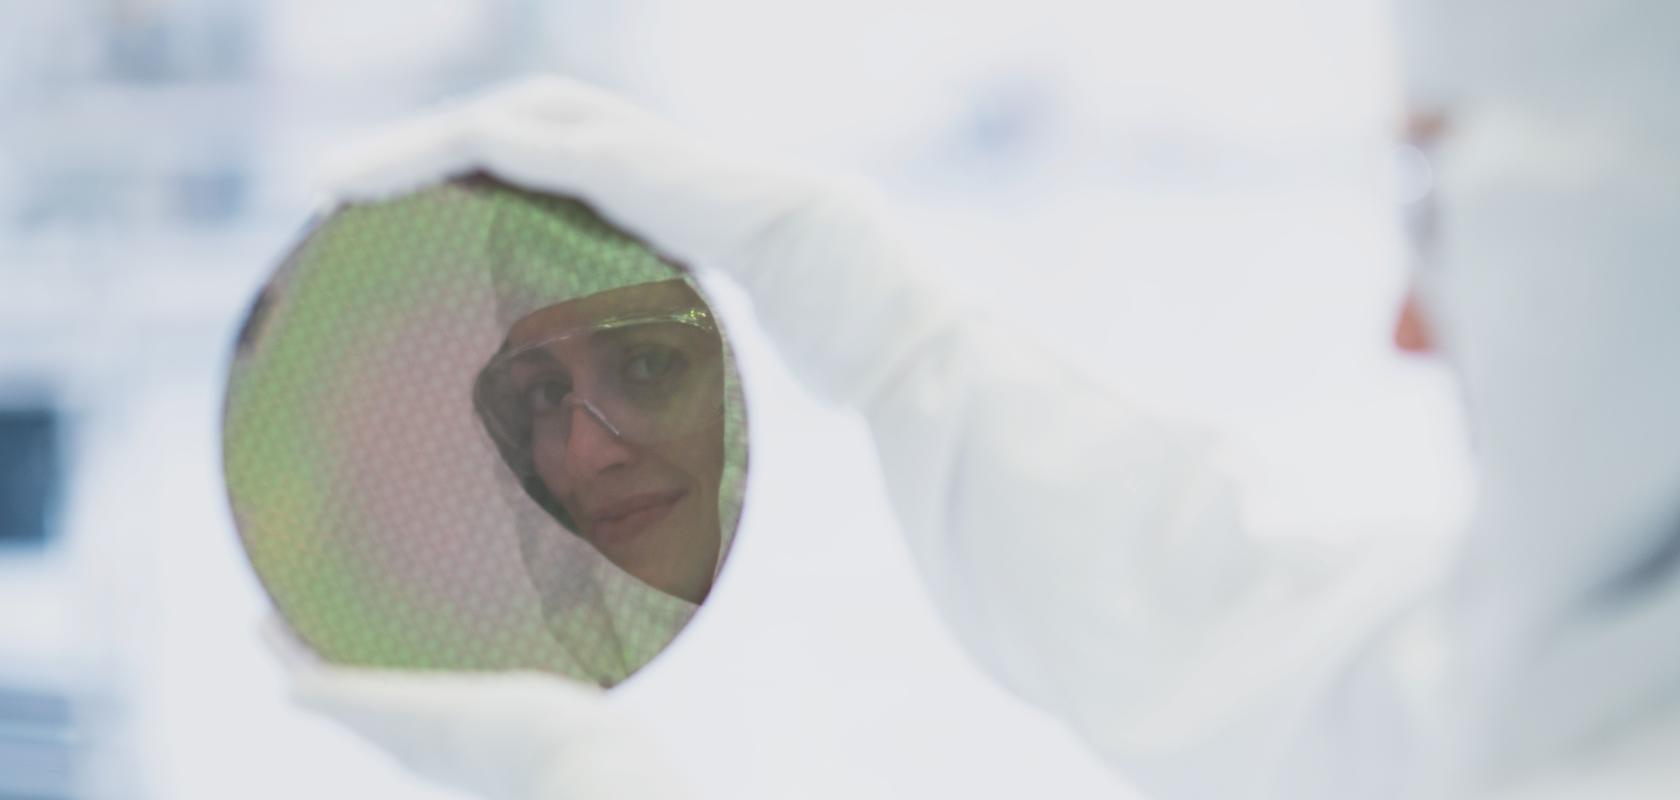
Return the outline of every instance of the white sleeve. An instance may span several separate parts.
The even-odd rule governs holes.
[[[1161,797],[1265,796],[1305,739],[1320,740],[1323,706],[1347,665],[1369,646],[1407,593],[1388,568],[1327,580],[1244,534],[1234,488],[1220,466],[1212,437],[1143,413],[1009,333],[1004,326],[961,309],[936,282],[921,275],[850,202],[788,226],[798,235],[764,237],[753,261],[780,267],[744,275],[761,317],[793,367],[817,389],[860,408],[868,420],[894,507],[934,600],[966,648],[989,672],[1022,697],[1063,719],[1137,783]],[[869,267],[819,271],[792,268],[813,261]]]

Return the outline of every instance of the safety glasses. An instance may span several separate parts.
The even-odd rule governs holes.
[[[531,465],[539,454],[558,455],[571,446],[582,424],[595,425],[614,439],[634,445],[655,445],[677,439],[718,423],[723,410],[723,368],[720,337],[708,311],[692,308],[669,313],[614,318],[549,334],[497,354],[481,372],[475,387],[475,402],[492,437],[521,464]]]

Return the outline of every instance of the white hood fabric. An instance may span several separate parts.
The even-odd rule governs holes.
[[[1680,28],[1680,9],[1662,0],[1462,0],[1396,0],[1393,4],[1406,92],[1412,101],[1466,109],[1494,104],[1524,106],[1541,113],[1576,119],[1638,119],[1666,126],[1680,125],[1680,110],[1672,101],[1672,78],[1680,69],[1680,54],[1674,46],[1675,31]]]
[[[1481,506],[1466,550],[1454,558],[1406,536],[1332,571],[1245,536],[1213,438],[1148,415],[1009,334],[1009,324],[963,308],[901,249],[878,205],[857,190],[710,152],[608,95],[556,78],[516,86],[375,137],[334,164],[328,183],[341,197],[372,198],[480,167],[521,185],[579,196],[666,252],[740,281],[791,366],[822,394],[856,407],[869,422],[898,517],[935,601],[970,653],[1007,687],[1065,721],[1146,792],[1162,799],[1487,797],[1596,756],[1599,745],[1648,721],[1660,730],[1676,673],[1675,529],[1680,522],[1679,309],[1673,233],[1676,182],[1660,177],[1654,147],[1630,123],[1608,126],[1643,143],[1599,170],[1598,125],[1551,125],[1544,104],[1500,103],[1493,87],[1459,110],[1479,114],[1442,164],[1445,254],[1423,281],[1429,307],[1466,382],[1483,470]],[[1678,779],[1666,761],[1601,758],[1614,798],[1672,797]]]
[[[1416,106],[1444,110],[1449,121],[1436,160],[1441,241],[1438,257],[1423,268],[1420,287],[1470,402],[1481,485],[1475,520],[1449,591],[1454,679],[1462,700],[1462,759],[1491,771],[1518,772],[1558,764],[1570,752],[1617,736],[1680,701],[1680,308],[1680,106],[1673,102],[1673,82],[1680,77],[1680,6],[1658,0],[1612,0],[1602,3],[1423,0],[1401,5],[1408,95]]]

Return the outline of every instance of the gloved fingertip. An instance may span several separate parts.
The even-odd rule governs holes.
[[[493,92],[482,99],[481,108],[494,108],[553,121],[575,117],[616,99],[599,88],[577,78],[557,73],[545,73],[522,79]]]
[[[383,681],[354,669],[339,667],[328,664],[317,664],[292,671],[288,691],[289,698],[300,707],[332,717],[343,719],[350,715],[364,714],[370,709],[379,707],[393,694],[400,695],[403,687],[390,685],[390,677]]]
[[[376,201],[398,194],[415,181],[407,176],[413,169],[394,166],[401,163],[401,158],[382,154],[383,143],[377,142],[359,142],[332,151],[323,158],[313,172],[310,182],[312,192],[328,205]]]
[[[412,122],[378,131],[362,139],[329,151],[314,170],[312,184],[318,192],[339,202],[365,202],[381,200],[443,181],[475,168],[476,155],[471,144],[478,115],[470,108],[457,108]]]
[[[337,699],[345,695],[345,677],[338,668],[325,661],[305,644],[278,617],[270,616],[260,624],[258,630],[259,638],[280,663],[284,674],[285,692],[290,700],[300,706],[311,710],[328,711],[337,704]]]
[[[271,615],[264,618],[258,625],[258,637],[289,673],[315,667],[321,663],[319,656],[307,647],[278,616]]]

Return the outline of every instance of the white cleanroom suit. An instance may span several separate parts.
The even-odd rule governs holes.
[[[1438,155],[1439,251],[1418,276],[1418,291],[1463,382],[1474,425],[1481,481],[1476,515],[1462,552],[1441,554],[1405,538],[1331,573],[1313,570],[1243,534],[1230,487],[1205,435],[1145,416],[966,309],[903,255],[876,205],[860,190],[711,153],[612,97],[556,78],[524,83],[375,138],[334,164],[331,183],[343,198],[381,197],[479,166],[524,186],[582,197],[614,221],[678,258],[740,281],[789,363],[812,387],[866,415],[895,507],[933,596],[969,651],[1003,684],[1066,722],[1146,792],[1161,798],[1548,797],[1675,797],[1680,784],[1680,580],[1680,225],[1680,173],[1661,133],[1671,112],[1648,96],[1602,106],[1586,119],[1560,115],[1541,90],[1509,90],[1478,72],[1525,74],[1513,61],[1558,51],[1499,46],[1485,65],[1474,48],[1531,34],[1521,27],[1442,37],[1427,64],[1451,64],[1465,79],[1423,85],[1455,115]],[[1545,4],[1534,37],[1600,36],[1633,8],[1674,22],[1666,4]],[[1532,3],[1422,1],[1411,20],[1473,21],[1534,19]],[[1581,70],[1638,56],[1586,47],[1566,51]],[[1665,67],[1680,25],[1668,25],[1645,66]],[[359,714],[354,692],[317,704]],[[537,721],[510,716],[507,735]],[[1453,85],[1476,89],[1460,98],[1438,92]]]

